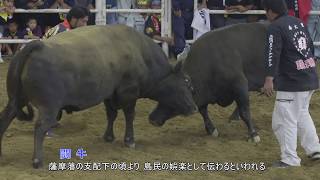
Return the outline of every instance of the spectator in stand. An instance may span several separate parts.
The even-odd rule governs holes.
[[[88,16],[89,18],[90,13],[88,9],[80,6],[75,6],[71,8],[63,22],[48,30],[43,37],[44,38],[46,39],[59,33],[73,29],[83,26],[86,26],[88,21]]]
[[[55,9],[69,9],[75,5],[75,0],[47,0],[47,3],[50,4],[50,8]]]
[[[154,9],[161,9],[161,0],[151,0],[151,8]]]
[[[186,38],[188,39],[192,39],[193,33],[193,28],[192,30],[191,25],[193,18],[193,0],[172,0],[173,15],[172,18],[172,25],[174,40],[174,48],[173,53],[177,58],[178,54],[182,53],[184,49],[186,46]]]
[[[24,29],[25,28],[29,18],[32,17],[36,19],[39,26],[44,27],[44,14],[33,13],[29,13],[27,14],[15,14],[15,19],[16,19],[18,23],[20,28]],[[17,8],[26,9],[41,9],[45,8],[45,0],[16,0],[16,2]]]
[[[25,40],[26,39],[40,39],[42,37],[42,33],[41,29],[37,24],[37,20],[34,18],[32,17],[28,19],[27,26],[22,32],[22,34]]]
[[[169,37],[162,37],[161,34],[161,24],[159,18],[157,14],[149,14],[146,18],[145,26],[144,31],[145,34],[150,37],[161,42],[164,42],[171,46],[173,45],[173,39]],[[159,1],[154,1],[156,2],[151,3],[151,8],[154,9],[158,9],[159,7]],[[160,3],[160,8],[161,6],[161,1]]]
[[[49,0],[47,1],[51,9],[69,9],[75,5],[75,0]],[[61,13],[59,15],[61,21],[63,21],[65,18],[65,14]]]
[[[225,3],[226,7],[225,8],[226,11],[231,12],[245,12],[252,9],[254,5],[253,2],[253,0],[226,0]],[[226,21],[226,25],[228,25],[240,23],[246,23],[248,15],[244,14],[229,14]]]
[[[195,9],[193,21],[191,27],[195,30],[194,37],[195,41],[197,39],[204,34],[210,31],[211,30],[210,19],[209,11],[206,7],[206,1],[198,1],[198,7],[196,11]]]
[[[117,4],[117,8],[120,9],[131,9],[135,8],[136,1],[134,0],[118,0]],[[118,22],[119,24],[123,24],[127,25],[132,26],[132,19],[130,18],[129,17],[131,13],[119,13],[118,16]]]
[[[44,4],[43,0],[30,0],[27,2],[27,6],[26,9],[41,9],[42,8]]]
[[[210,14],[210,22],[211,30],[214,29],[219,28],[225,26],[225,22],[226,20],[223,14]],[[204,7],[205,5],[208,9],[213,10],[224,10],[225,8],[225,1],[223,0],[202,0],[202,3]],[[200,1],[199,3],[201,3]]]
[[[74,0],[74,5],[72,6],[80,6],[85,7],[90,10],[93,9],[94,9],[93,3],[96,3],[92,0]],[[95,14],[93,13],[91,14],[90,14],[88,22],[88,25],[94,25],[95,23]]]
[[[7,23],[8,19],[11,19],[14,11],[15,9],[14,5],[13,0],[1,0],[0,3],[0,38],[2,37],[4,29],[5,24]],[[3,61],[1,52],[2,46],[0,43],[0,63],[4,62]]]
[[[21,31],[18,30],[18,23],[12,18],[13,19],[9,19],[7,23],[7,29],[6,27],[3,34],[3,38],[6,39],[22,39],[23,37]],[[21,44],[4,44],[4,48],[3,49],[6,54],[10,56],[15,54],[18,49],[19,49],[20,45]]]
[[[107,13],[106,17],[107,19],[107,24],[117,24],[118,20],[117,13]],[[107,7],[105,8],[110,9],[117,9],[117,0],[106,0],[106,5]]]
[[[320,40],[320,19],[319,15],[310,15],[308,21],[308,25],[307,23],[309,34],[310,32],[311,37],[314,42],[319,42]],[[314,11],[320,11],[320,0],[312,0],[311,5],[311,9]],[[319,61],[320,57],[320,48],[319,46],[315,46],[314,51],[315,51],[314,54],[315,56]]]
[[[74,4],[75,6],[79,6],[86,7],[88,9],[94,9],[93,2],[93,0],[74,0]]]
[[[211,30],[210,19],[209,11],[207,8],[207,1],[205,0],[198,0],[198,3],[197,8],[194,12],[194,15],[193,20],[191,26],[194,30],[194,40],[198,39],[201,36],[207,32]],[[186,59],[188,54],[190,50],[190,45],[188,44],[187,43],[182,52],[177,55],[177,61]]]
[[[144,32],[145,24],[145,13],[137,14],[139,13],[131,13],[128,17],[127,21],[127,25],[131,27],[132,27],[138,31],[142,33]],[[149,9],[150,7],[150,0],[137,0],[136,3],[136,8],[139,9]]]
[[[43,14],[45,21],[43,29],[44,29],[44,32],[47,32],[47,30],[55,26],[60,23],[64,20],[66,15],[63,13],[51,13],[49,14]],[[73,7],[75,3],[75,1],[73,0],[45,0],[45,4],[44,8],[49,9],[69,9]]]
[[[246,20],[250,23],[251,22],[256,22],[262,20],[266,20],[266,16],[264,15],[255,15],[251,14],[253,15],[248,15],[248,20]],[[262,0],[253,0],[253,5],[252,10],[263,10],[262,4]]]
[[[191,27],[192,22],[194,13],[194,0],[172,0],[175,1],[179,1],[178,7],[175,8],[178,8],[180,10],[182,18],[184,19],[184,34],[186,39],[188,39],[188,40],[193,38],[193,29]]]

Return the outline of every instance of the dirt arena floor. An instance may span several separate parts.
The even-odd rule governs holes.
[[[314,180],[320,179],[320,162],[312,162],[305,155],[303,149],[299,146],[298,151],[302,161],[302,167],[283,169],[274,169],[269,166],[279,158],[279,147],[271,129],[271,116],[274,102],[274,98],[267,98],[251,92],[251,108],[252,116],[257,127],[261,138],[261,143],[256,145],[247,141],[247,129],[242,121],[229,123],[228,118],[234,107],[222,108],[218,106],[210,106],[210,113],[220,133],[218,138],[207,136],[205,132],[203,122],[199,114],[188,117],[178,117],[169,121],[161,128],[153,127],[147,120],[148,115],[155,105],[151,100],[143,99],[139,100],[136,110],[135,129],[136,149],[127,149],[123,144],[124,128],[124,118],[121,112],[115,124],[115,132],[116,140],[112,144],[104,142],[102,138],[106,125],[106,119],[103,105],[70,115],[64,115],[61,122],[62,126],[55,130],[58,137],[45,140],[44,151],[45,156],[44,168],[36,170],[32,168],[31,161],[33,150],[33,130],[34,122],[20,122],[15,119],[3,137],[3,155],[0,159],[0,180],[7,180],[72,179],[86,179],[96,180],[113,179],[117,180],[130,179],[182,179],[186,180],[217,179],[221,180],[228,179],[233,180],[264,179],[285,180],[289,179]],[[202,163],[233,163],[239,165],[245,163],[264,163],[267,168],[263,171],[259,170],[219,171],[209,171],[200,169],[191,171],[176,171],[164,170],[148,171],[144,170],[145,163],[177,163],[179,167],[182,162],[190,164],[196,168]],[[48,171],[49,162],[102,163],[126,163],[135,162],[140,164],[138,171],[125,171],[108,169],[99,171],[70,170]],[[2,110],[7,102],[6,88],[5,83],[8,63],[0,64],[0,109]],[[310,109],[319,134],[320,130],[320,91],[313,96]],[[59,152],[60,148],[69,148],[73,151],[71,160],[60,160]],[[75,156],[75,151],[80,147],[87,151],[87,156],[82,160]]]

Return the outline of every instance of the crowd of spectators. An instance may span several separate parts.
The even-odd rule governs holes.
[[[45,14],[29,14],[13,13],[16,8],[23,9],[67,9],[76,5],[85,7],[89,9],[93,9],[95,5],[95,0],[0,0],[0,31],[2,38],[13,39],[36,39],[41,38],[49,28],[53,27],[63,21],[66,15],[57,13]],[[125,24],[132,27],[141,32],[159,41],[168,43],[171,47],[171,51],[176,56],[182,52],[186,46],[186,39],[193,39],[193,32],[192,23],[194,16],[194,0],[172,0],[172,38],[161,36],[161,19],[159,14],[147,13],[137,14],[139,13],[107,13],[107,24]],[[248,10],[262,9],[260,0],[198,0],[198,9],[225,10],[229,12],[244,12]],[[210,14],[210,30],[237,23],[252,22],[258,21],[264,19],[264,15],[230,14],[226,15],[220,14]],[[106,0],[106,8],[111,9],[161,9],[161,0]],[[1,49],[2,53],[9,55],[13,54],[18,50],[20,46],[16,44],[1,44]],[[88,24],[90,25],[94,24],[95,15],[91,13]],[[289,9],[294,9],[294,5],[293,0],[287,0]]]

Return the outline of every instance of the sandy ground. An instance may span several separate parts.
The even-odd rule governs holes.
[[[149,124],[147,118],[155,103],[146,99],[139,100],[136,110],[135,131],[136,149],[129,149],[124,146],[123,139],[125,126],[122,112],[115,123],[116,140],[112,144],[104,142],[102,138],[106,125],[105,111],[102,105],[71,115],[64,115],[61,122],[62,126],[55,130],[59,137],[45,140],[45,155],[44,168],[36,170],[31,167],[31,161],[33,150],[33,130],[34,122],[20,122],[15,119],[3,137],[3,155],[0,159],[0,180],[28,179],[32,180],[45,179],[140,179],[243,179],[294,179],[313,180],[320,179],[320,162],[312,162],[306,156],[302,148],[297,148],[302,161],[302,167],[283,169],[274,169],[269,166],[279,158],[279,147],[271,129],[271,113],[273,108],[274,98],[267,98],[251,92],[251,108],[254,121],[261,137],[261,143],[256,145],[247,141],[247,129],[242,121],[229,123],[228,118],[234,107],[222,108],[216,105],[210,107],[210,113],[220,133],[218,138],[211,137],[206,135],[202,120],[199,114],[188,117],[178,117],[168,122],[161,128],[156,128]],[[144,171],[145,162],[153,164],[158,162],[165,163],[175,162],[179,165],[183,162],[198,166],[202,163],[216,162],[223,163],[228,162],[240,165],[242,163],[264,163],[267,168],[263,171],[258,170],[220,171],[210,171],[201,169],[190,171],[172,171],[168,170]],[[48,171],[49,162],[104,163],[126,163],[135,162],[140,164],[138,171],[124,171],[117,170],[85,171],[81,170],[69,171]],[[5,82],[8,64],[0,64],[0,109],[3,109],[7,101]],[[318,91],[313,97],[310,110],[318,130],[320,132],[320,95]],[[71,160],[59,160],[59,148],[71,148],[73,152]],[[87,152],[87,156],[82,160],[75,156],[75,151],[82,146]]]

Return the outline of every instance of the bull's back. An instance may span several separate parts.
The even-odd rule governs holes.
[[[202,79],[204,78],[212,80],[214,79],[219,82],[227,80],[231,78],[236,78],[243,73],[250,79],[255,75],[257,75],[258,70],[264,71],[264,63],[265,59],[264,56],[267,24],[257,23],[251,23],[249,24],[241,24],[212,31],[199,38],[194,44],[185,62],[185,70],[193,75]]]
[[[94,105],[111,96],[120,83],[124,83],[124,79],[131,81],[136,81],[135,77],[143,76],[144,70],[144,65],[139,45],[125,39],[127,29],[123,28],[113,29],[110,30],[102,27],[90,27],[86,28],[80,28],[70,32],[62,33],[43,42],[44,46],[40,49],[31,53],[24,69],[22,76],[24,89],[30,98],[39,104],[49,100],[48,96],[63,105],[76,105],[81,109]]]
[[[88,26],[59,34],[49,39],[43,41],[44,47],[32,53],[28,60],[22,77],[24,86],[31,99],[35,99],[43,97],[51,97],[57,100],[61,99],[63,105],[76,104],[80,109],[94,105],[111,96],[118,87],[129,83],[138,84],[145,84],[153,71],[151,67],[159,68],[162,73],[169,67],[169,63],[166,61],[162,67],[157,61],[162,61],[166,59],[162,52],[156,58],[152,55],[159,53],[159,49],[155,48],[151,51],[147,52],[147,48],[151,49],[156,46],[152,41],[130,28],[123,26]]]
[[[139,44],[139,37],[132,35],[136,33],[131,30],[131,29],[124,26],[118,25],[120,26],[92,26],[82,27],[68,32],[64,32],[57,35],[49,39],[42,41],[50,48],[57,49],[61,52],[62,51],[69,54],[70,57],[77,57],[65,59],[75,63],[80,61],[83,62],[88,61],[88,59],[94,59],[89,64],[96,64],[103,65],[106,63],[117,63],[120,67],[124,63],[128,63],[128,61],[144,61],[140,58],[133,58],[141,55],[141,50]]]
[[[76,29],[66,33],[62,33],[47,40],[46,43],[49,46],[58,46],[63,47],[64,51],[75,58],[68,58],[68,61],[74,61],[72,63],[77,63],[77,61],[87,61],[89,58],[91,66],[104,66],[104,68],[109,68],[111,67],[119,73],[134,71],[136,77],[145,73],[150,72],[156,73],[160,70],[159,75],[162,74],[161,70],[167,71],[170,67],[166,57],[161,48],[148,37],[136,31],[132,28],[122,25],[112,25],[110,26],[89,26]]]

